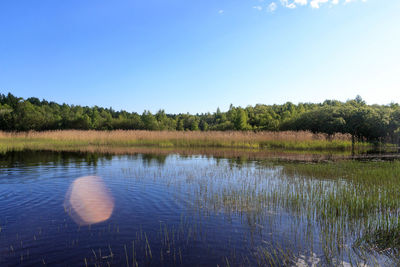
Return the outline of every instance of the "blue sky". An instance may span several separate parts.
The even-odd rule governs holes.
[[[30,1],[5,0],[0,2],[0,92],[25,97],[34,96],[57,102],[92,106],[97,105],[141,113],[145,109],[155,111],[163,109],[170,113],[189,113],[214,112],[218,106],[225,111],[230,104],[244,106],[260,103],[269,104],[291,102],[318,102],[328,99],[348,100],[359,94],[369,103],[387,104],[400,101],[400,0],[200,0],[196,1],[172,0],[139,0],[133,1],[79,0],[57,1],[52,0]]]

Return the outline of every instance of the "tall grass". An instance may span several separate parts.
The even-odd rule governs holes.
[[[329,138],[324,134],[314,134],[310,132],[295,132],[291,131],[281,132],[220,132],[212,131],[208,132],[148,131],[127,131],[123,130],[109,131],[88,131],[66,130],[62,131],[28,132],[20,133],[0,132],[0,151],[22,150],[26,149],[35,150],[47,150],[68,151],[75,150],[79,151],[87,149],[100,148],[105,150],[117,147],[148,147],[171,148],[235,148],[260,149],[313,150],[350,151],[352,147],[350,135],[337,134]],[[357,144],[360,146],[367,146],[364,144]]]
[[[228,217],[238,215],[253,229],[262,228],[272,222],[279,222],[289,213],[294,227],[291,231],[292,236],[297,233],[305,239],[309,238],[308,248],[315,245],[315,238],[309,236],[303,227],[309,227],[320,241],[319,247],[323,249],[324,261],[327,266],[336,266],[335,261],[364,261],[368,262],[376,257],[382,259],[381,253],[387,254],[391,260],[398,260],[400,248],[400,220],[400,161],[381,162],[341,161],[330,163],[304,164],[275,162],[268,161],[266,164],[232,165],[221,162],[212,166],[191,166],[191,168],[176,167],[172,169],[153,169],[150,175],[146,169],[126,169],[126,175],[130,177],[153,177],[159,181],[164,181],[170,186],[174,185],[184,191],[190,191],[191,201],[190,208],[224,215]]]

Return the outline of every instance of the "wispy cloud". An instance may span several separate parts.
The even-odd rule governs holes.
[[[301,6],[306,7],[310,7],[314,9],[318,9],[322,6],[325,5],[331,7],[340,4],[346,4],[359,1],[360,2],[365,2],[368,0],[277,0],[274,2],[272,2],[265,7],[263,5],[259,5],[253,6],[253,8],[260,11],[264,9],[270,12],[274,12],[278,7],[279,2],[281,6],[285,8],[294,9]],[[263,0],[259,0],[257,1],[261,3],[265,1]]]
[[[297,4],[303,6],[308,4],[308,0],[294,0],[294,4]]]
[[[289,0],[280,0],[282,6],[286,7],[287,8],[291,8],[291,9],[296,7],[297,6],[293,3],[295,2],[289,2]]]
[[[269,4],[267,10],[272,13],[276,10],[278,6],[277,5],[275,2],[273,2]]]
[[[316,8],[316,9],[320,8],[320,5],[326,3],[330,1],[328,0],[311,0],[310,5],[312,8]],[[332,2],[336,1],[337,0],[332,0]]]
[[[224,10],[219,10],[218,13],[222,15],[224,12]]]

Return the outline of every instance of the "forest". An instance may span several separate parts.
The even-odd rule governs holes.
[[[166,114],[163,109],[154,114],[146,110],[141,114],[135,112],[117,111],[111,108],[81,106],[77,105],[60,104],[32,97],[25,99],[9,94],[0,94],[0,131],[36,131],[73,129],[86,130],[111,130],[120,129],[124,130],[185,131],[307,131],[314,133],[324,133],[329,137],[336,133],[351,134],[353,141],[384,142],[399,143],[400,138],[400,106],[396,103],[385,105],[368,105],[359,95],[354,99],[343,102],[335,100],[327,100],[322,103],[304,103],[294,104],[290,102],[279,105],[270,105],[258,104],[254,106],[238,107],[231,105],[228,111],[222,113],[219,108],[214,113],[188,114]]]

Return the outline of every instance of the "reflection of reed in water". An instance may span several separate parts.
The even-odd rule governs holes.
[[[64,203],[64,208],[75,222],[80,225],[87,225],[102,222],[108,220],[112,214],[114,206],[114,201],[104,184],[101,178],[96,176],[87,176],[78,178],[72,183],[66,195]]]

